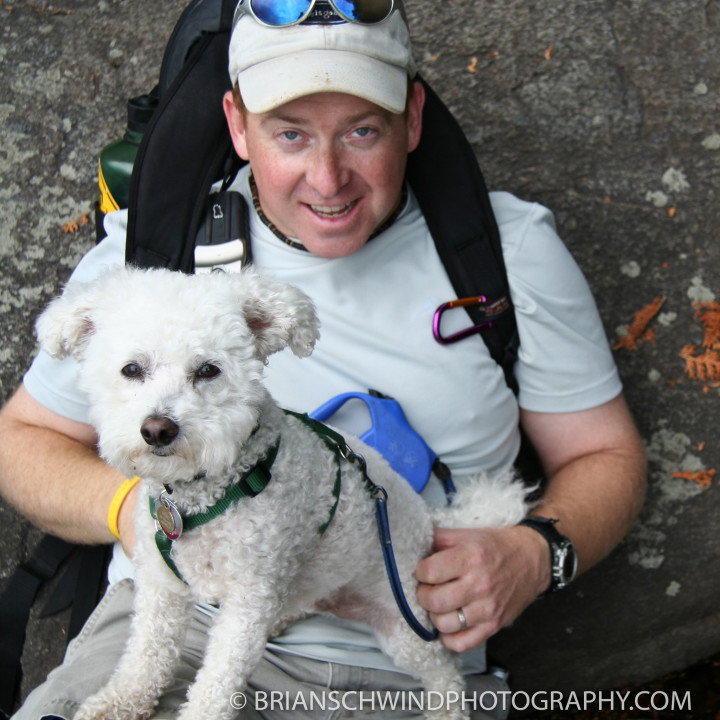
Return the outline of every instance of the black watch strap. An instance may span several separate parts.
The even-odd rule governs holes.
[[[564,588],[574,579],[577,572],[577,554],[574,546],[568,538],[559,533],[554,526],[559,520],[540,516],[529,516],[518,524],[532,528],[543,536],[549,544],[551,555],[551,583],[545,594],[555,592]]]

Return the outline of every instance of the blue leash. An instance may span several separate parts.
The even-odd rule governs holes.
[[[341,451],[347,461],[358,464],[362,473],[368,490],[376,503],[376,519],[380,543],[391,588],[398,607],[403,617],[416,634],[424,640],[429,641],[435,640],[438,636],[438,629],[427,630],[417,618],[410,607],[403,589],[398,570],[391,538],[387,508],[387,493],[384,488],[376,484],[368,477],[366,460],[346,446]]]
[[[435,640],[438,635],[437,629],[428,630],[420,622],[412,611],[403,590],[392,545],[387,509],[387,491],[369,478],[365,459],[356,453],[348,446],[343,437],[315,418],[286,410],[285,412],[303,422],[324,440],[341,457],[350,463],[357,464],[362,474],[367,488],[376,503],[376,518],[380,543],[391,588],[398,607],[403,617],[418,636],[427,641]]]

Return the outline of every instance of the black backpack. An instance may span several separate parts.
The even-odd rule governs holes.
[[[158,103],[145,131],[133,167],[129,191],[126,261],[135,265],[193,271],[196,244],[206,243],[212,221],[211,186],[218,181],[229,184],[243,163],[234,153],[221,104],[222,95],[232,87],[227,71],[229,37],[236,0],[193,0],[183,13],[172,34],[163,59],[158,86],[151,95]],[[409,155],[406,176],[419,203],[441,259],[459,299],[484,295],[489,313],[477,304],[464,307],[475,325],[487,323],[481,333],[492,358],[502,367],[507,385],[517,396],[518,388],[513,370],[519,348],[519,338],[497,224],[483,177],[472,148],[456,120],[427,83],[420,76],[426,93],[421,140],[416,150]],[[524,432],[516,466],[530,483],[543,479],[542,466]],[[247,223],[239,223],[245,233],[243,239],[249,248]],[[221,221],[219,235],[227,234],[227,227]]]
[[[167,46],[157,90],[158,104],[148,125],[135,160],[129,191],[127,261],[140,266],[173,268],[192,273],[196,240],[210,206],[208,199],[211,185],[220,180],[230,181],[241,165],[232,147],[221,104],[222,95],[231,88],[227,70],[227,53],[231,22],[236,0],[194,0],[182,15]],[[500,307],[491,326],[482,333],[492,356],[503,368],[508,385],[516,390],[512,367],[517,355],[518,338],[499,237],[485,183],[472,149],[457,122],[430,87],[425,83],[427,97],[423,120],[423,134],[419,147],[409,156],[407,178],[419,202],[441,258],[459,298],[485,295],[488,306]],[[475,307],[466,308],[477,325],[488,317]]]
[[[135,265],[193,271],[195,242],[212,227],[210,189],[216,181],[230,182],[242,164],[233,151],[220,99],[230,87],[227,52],[232,19],[237,0],[193,0],[182,14],[167,45],[157,86],[142,101],[149,118],[133,167],[129,190],[126,261]],[[432,89],[423,81],[427,97],[423,117],[423,134],[418,148],[409,156],[407,175],[458,298],[485,295],[489,307],[498,308],[482,335],[492,357],[503,369],[508,386],[517,394],[513,369],[519,342],[497,225],[490,204],[487,189],[472,148],[459,125]],[[0,599],[0,716],[11,711],[19,679],[20,660],[29,610],[40,584],[51,576],[72,551],[76,559],[60,584],[64,597],[51,599],[50,609],[62,610],[73,600],[74,609],[69,640],[73,637],[96,604],[104,576],[105,548],[82,548],[79,554],[69,543],[46,535],[30,558],[17,570]],[[516,464],[530,480],[542,477],[538,460],[525,438]],[[489,319],[478,306],[467,306],[466,310],[476,325]],[[100,235],[102,215],[96,215]]]

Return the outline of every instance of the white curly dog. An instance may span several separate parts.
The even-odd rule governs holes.
[[[358,464],[342,458],[302,420],[279,409],[261,381],[267,356],[288,347],[298,356],[309,356],[320,333],[312,301],[297,289],[250,272],[191,276],[167,270],[112,270],[91,284],[71,283],[37,320],[40,346],[54,357],[75,356],[81,363],[80,387],[88,394],[101,457],[130,477],[142,477],[137,516],[135,615],[127,648],[107,686],[83,703],[75,720],[125,720],[150,717],[159,695],[172,679],[176,651],[194,602],[216,603],[221,610],[211,631],[205,658],[180,713],[181,720],[220,720],[232,717],[231,696],[244,688],[271,634],[305,613],[328,612],[369,622],[394,664],[416,676],[428,692],[462,693],[458,657],[437,641],[425,642],[405,622],[393,597],[378,539],[374,503]],[[386,489],[391,531],[401,581],[413,612],[427,628],[430,619],[416,601],[415,563],[431,551],[433,523],[447,527],[498,526],[518,523],[526,514],[526,489],[510,477],[481,478],[448,509],[434,512],[376,452],[350,437],[349,446],[366,459],[369,478]],[[150,511],[151,498],[171,550],[171,559],[182,579],[167,565],[156,543],[156,523]],[[465,718],[462,707],[446,706],[426,713],[429,718]],[[259,465],[261,483],[237,501],[230,490],[257,482],[248,472]],[[180,515],[188,523],[209,510],[211,519],[180,534]],[[223,503],[228,509],[214,516]]]

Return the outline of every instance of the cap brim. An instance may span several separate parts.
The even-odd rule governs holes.
[[[268,112],[293,100],[317,93],[334,92],[350,94],[367,100],[395,114],[400,114],[405,110],[407,87],[407,73],[404,68],[396,67],[370,57],[350,52],[323,49],[305,51],[264,61],[241,72],[238,76],[238,85],[245,106],[249,112],[258,114]]]

